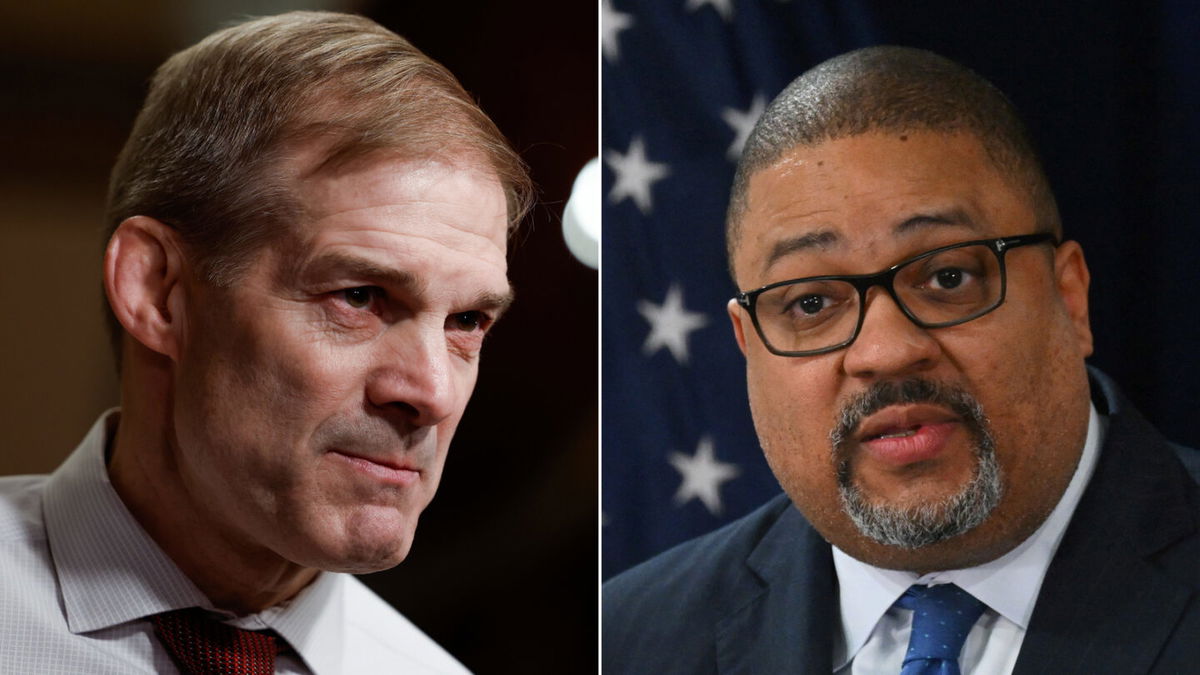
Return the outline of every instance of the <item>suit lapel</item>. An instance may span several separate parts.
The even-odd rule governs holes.
[[[1096,471],[1048,570],[1013,673],[1041,673],[1148,672],[1191,598],[1191,588],[1169,577],[1148,561],[1183,538],[1196,536],[1196,522],[1189,507],[1195,488],[1161,436],[1118,395],[1107,402],[1112,414]]]
[[[1121,554],[1114,554],[1099,571],[1067,573],[1063,564],[1056,574],[1048,574],[1014,671],[1015,675],[1030,673],[1147,673],[1191,597],[1189,589],[1163,577],[1150,566]]]
[[[789,507],[765,535],[746,561],[747,569],[740,582],[742,587],[735,595],[739,600],[718,624],[716,639],[718,670],[721,674],[746,673],[828,673],[832,671],[832,641],[837,622],[835,574],[829,545],[811,528],[794,507]]]

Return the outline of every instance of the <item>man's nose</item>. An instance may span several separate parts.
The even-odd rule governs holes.
[[[391,334],[382,337],[376,364],[372,370],[367,385],[367,395],[371,403],[381,408],[401,411],[409,423],[419,426],[434,426],[457,411],[460,397],[454,370],[443,327],[430,322],[423,324],[414,320],[390,328]]]
[[[935,366],[941,354],[940,344],[925,329],[918,326],[905,314],[891,295],[881,287],[868,290],[862,327],[855,341],[847,348],[843,362],[844,371],[851,376],[872,379],[903,376],[926,371]]]

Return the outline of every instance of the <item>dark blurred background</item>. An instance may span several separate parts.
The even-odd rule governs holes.
[[[635,139],[641,139],[647,158],[670,172],[652,185],[653,211],[643,213],[630,198],[605,202],[602,282],[604,559],[605,576],[750,511],[780,490],[761,455],[749,415],[743,361],[731,334],[724,306],[735,290],[726,273],[722,223],[735,164],[725,156],[736,136],[729,116],[746,114],[756,97],[769,102],[791,79],[829,57],[871,44],[900,44],[930,49],[974,69],[1009,95],[1028,124],[1059,202],[1066,237],[1081,241],[1092,273],[1091,314],[1096,354],[1088,361],[1111,375],[1144,414],[1170,439],[1200,448],[1200,288],[1200,4],[1190,0],[1095,0],[1085,3],[1051,0],[893,2],[886,0],[710,0],[674,4],[653,0],[607,0],[610,54],[603,59],[603,137],[606,192],[616,185],[609,153],[627,154]],[[682,364],[666,351],[645,348],[650,327],[638,309],[643,301],[660,305],[671,287],[682,290],[685,310],[704,316],[706,323],[689,334],[690,359]],[[692,457],[706,441],[716,460],[738,472],[719,485],[720,509],[708,509],[699,499],[676,499],[682,478],[669,461],[677,453]]]
[[[128,0],[118,3],[50,0],[0,6],[0,267],[0,303],[6,318],[0,336],[0,376],[5,385],[0,405],[0,474],[49,472],[72,450],[102,409],[118,404],[115,375],[103,328],[100,285],[101,217],[108,172],[143,98],[149,75],[168,56],[239,16],[272,14],[292,9],[330,9],[365,14],[403,35],[455,73],[529,163],[542,198],[510,251],[510,274],[519,300],[488,341],[474,398],[453,443],[439,494],[423,517],[410,558],[396,569],[363,579],[470,668],[478,673],[595,672],[597,541],[597,274],[571,258],[562,240],[560,216],[576,172],[597,152],[597,7],[589,2],[454,3],[343,1]]]

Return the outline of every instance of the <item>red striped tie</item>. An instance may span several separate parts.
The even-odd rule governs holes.
[[[162,613],[151,617],[159,637],[175,659],[181,670],[188,675],[274,675],[274,659],[278,649],[275,637],[261,633],[240,629],[210,618],[207,612],[198,607]]]

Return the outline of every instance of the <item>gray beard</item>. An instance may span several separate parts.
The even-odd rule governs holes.
[[[859,531],[868,538],[881,544],[907,549],[916,549],[941,542],[969,531],[981,524],[998,504],[1003,493],[1003,483],[995,454],[995,443],[982,408],[972,396],[960,389],[923,380],[912,379],[900,383],[880,382],[844,406],[838,423],[830,434],[842,507]],[[976,464],[972,478],[962,490],[943,499],[909,507],[871,503],[853,481],[848,460],[848,445],[853,442],[853,433],[864,418],[890,405],[919,402],[939,404],[950,409],[958,415],[975,441],[973,448]]]

